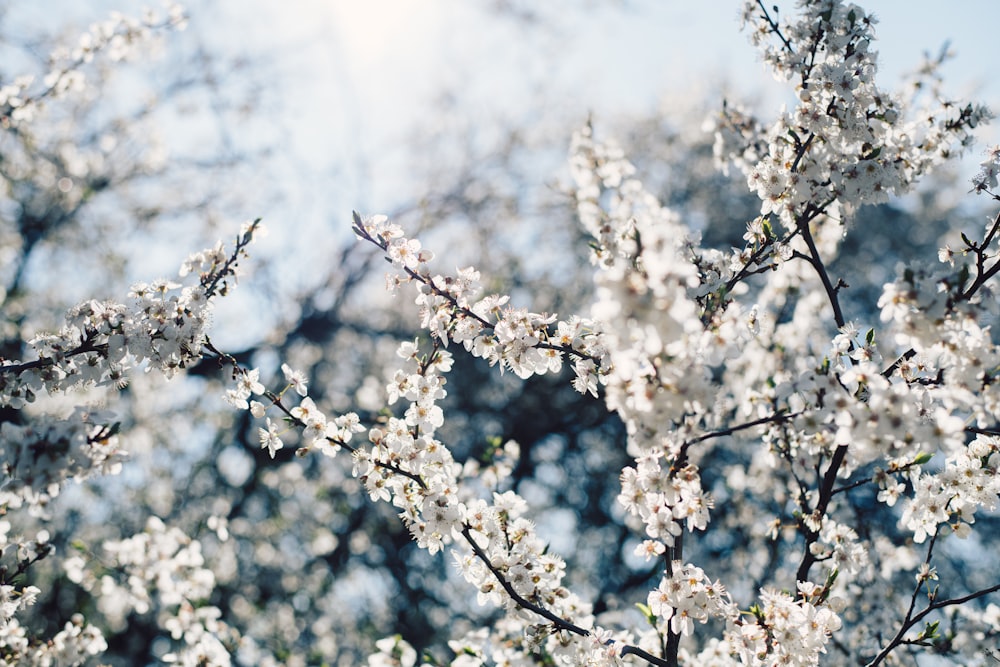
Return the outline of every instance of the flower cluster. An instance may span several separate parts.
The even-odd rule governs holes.
[[[29,636],[25,627],[15,618],[6,620],[0,633],[0,649],[3,655],[1,665],[64,665],[71,667],[82,665],[105,652],[109,646],[98,628],[86,623],[82,615],[76,613],[71,620],[66,622],[64,628],[43,643],[34,642]]]
[[[405,360],[404,373],[409,372],[405,393],[412,397],[403,418],[391,418],[383,425],[369,430],[370,449],[354,451],[354,475],[361,480],[372,499],[389,500],[396,506],[418,545],[435,554],[460,533],[462,522],[462,511],[457,494],[457,476],[461,468],[453,459],[449,450],[433,435],[443,421],[441,410],[435,403],[445,396],[443,373],[452,367],[451,355],[442,350],[435,350],[423,358],[418,358],[419,348],[413,343],[402,343],[397,354]],[[398,374],[396,380],[388,389],[390,396],[400,387]]]
[[[770,589],[761,590],[761,603],[752,609],[752,620],[734,619],[725,635],[732,652],[739,657],[741,664],[756,667],[768,665],[788,665],[805,667],[819,664],[820,654],[825,652],[831,635],[841,627],[841,620],[830,604],[821,601],[823,590],[813,584],[800,582],[798,588],[800,596],[796,599],[786,593]]]
[[[368,657],[368,667],[415,667],[417,659],[417,653],[411,645],[397,635],[390,637],[386,637],[377,641],[376,646],[377,652]]]
[[[259,379],[260,373],[258,369],[243,369],[237,366],[237,387],[226,390],[224,399],[238,409],[249,409],[254,417],[265,419],[265,427],[257,429],[261,448],[267,450],[271,458],[285,446],[281,437],[282,431],[278,422],[265,415],[270,406],[256,400],[248,401],[252,394],[264,395],[272,401],[271,405],[281,405],[287,415],[287,419],[302,426],[305,446],[299,451],[303,453],[313,448],[332,458],[340,451],[342,445],[348,445],[354,434],[364,430],[356,413],[349,413],[329,419],[316,405],[308,395],[307,380],[301,371],[296,371],[286,364],[281,365],[286,385],[279,394],[268,393]],[[287,410],[281,403],[281,397],[292,388],[301,398],[300,404]]]
[[[96,55],[103,52],[112,63],[125,59],[138,45],[148,41],[155,31],[166,29],[183,30],[187,22],[185,10],[175,2],[167,1],[166,6],[166,16],[162,17],[152,10],[147,9],[140,20],[114,11],[107,20],[93,24],[88,31],[82,34],[74,48],[59,48],[49,56],[50,70],[41,78],[42,84],[41,88],[33,86],[36,77],[28,76],[19,77],[0,88],[0,124],[5,127],[31,121],[42,101],[49,97],[57,97],[67,92],[83,90],[86,80],[80,66],[92,61]]]
[[[673,212],[663,207],[635,178],[626,178],[632,171],[615,152],[594,142],[589,125],[574,135],[570,159],[576,184],[577,211],[587,231],[594,236],[593,257],[599,268],[595,277],[597,301],[591,313],[600,326],[602,343],[611,369],[606,380],[608,407],[622,415],[637,446],[645,434],[663,433],[691,412],[701,412],[715,402],[707,364],[717,361],[712,338],[704,335],[700,309],[692,296],[701,283],[694,263],[696,238],[689,235]],[[609,196],[608,211],[593,206],[596,202]],[[653,438],[640,444],[643,448],[661,445]]]
[[[89,591],[100,592],[98,607],[112,624],[122,625],[130,613],[145,614],[155,611],[157,624],[182,646],[161,658],[166,662],[187,665],[204,665],[226,667],[232,663],[227,643],[232,639],[233,632],[220,618],[220,610],[205,603],[215,587],[214,573],[206,568],[200,542],[189,537],[175,527],[168,527],[158,518],[150,517],[143,532],[119,541],[106,541],[103,546],[108,560],[106,573],[101,574],[88,567],[83,557],[75,555],[64,563],[69,578]]]
[[[853,324],[849,323],[835,336],[821,369],[808,369],[799,376],[777,386],[776,391],[794,417],[791,421],[797,431],[789,433],[776,426],[772,433],[783,438],[787,453],[794,457],[831,455],[837,447],[847,447],[842,471],[845,476],[867,465],[882,461],[895,461],[897,466],[913,462],[932,449],[960,447],[965,438],[964,421],[953,414],[948,403],[935,404],[936,396],[914,376],[908,365],[900,377],[883,373],[884,362],[872,335],[862,338]]]
[[[272,407],[284,412],[287,423],[300,429],[305,444],[300,453],[315,449],[332,458],[344,447],[353,455],[353,474],[360,479],[372,500],[392,501],[419,544],[434,553],[450,542],[460,529],[462,516],[456,493],[457,477],[461,470],[446,447],[434,438],[434,432],[443,422],[443,412],[436,402],[446,397],[444,373],[452,367],[452,357],[448,351],[436,348],[423,358],[416,342],[405,342],[397,349],[403,364],[386,387],[390,406],[402,398],[410,402],[402,418],[392,417],[369,429],[362,425],[354,412],[329,418],[308,395],[305,376],[283,363],[284,387],[278,393],[268,392],[259,380],[259,369],[243,369],[233,359],[237,387],[226,390],[225,399],[238,408],[249,409],[254,416],[266,419],[266,427],[258,429],[260,444],[273,458],[276,451],[284,448],[279,423],[265,415]],[[355,434],[368,430],[370,448],[350,445]],[[289,408],[282,397],[292,388],[300,398],[299,405]],[[264,396],[271,404],[248,400],[254,394]]]
[[[981,170],[972,180],[974,191],[978,194],[984,191],[990,192],[996,189],[998,185],[998,175],[1000,175],[1000,145],[996,145],[986,152],[987,158],[981,162]]]
[[[860,540],[856,531],[849,527],[828,518],[823,521],[819,541],[812,545],[811,552],[819,560],[830,560],[833,571],[856,574],[862,571],[869,563],[868,552]]]
[[[875,19],[856,5],[830,0],[804,3],[802,12],[779,26],[756,1],[745,2],[742,21],[751,28],[751,37],[778,78],[795,81],[798,103],[794,111],[781,116],[767,133],[767,151],[761,156],[759,142],[746,139],[748,122],[738,114],[726,114],[721,122],[736,121],[738,126],[719,134],[719,151],[737,154],[736,164],[744,168],[749,186],[762,200],[762,213],[775,215],[791,230],[799,224],[802,218],[836,200],[849,206],[886,201],[890,194],[904,192],[936,163],[953,155],[956,143],[960,148],[971,144],[970,130],[991,116],[985,107],[956,108],[947,102],[912,121],[905,119],[898,100],[875,84],[877,53],[872,49]]]
[[[940,472],[934,473],[915,472],[913,476],[914,495],[905,503],[900,523],[913,532],[915,542],[922,543],[930,536],[935,535],[941,524],[948,523],[958,536],[967,537],[971,532],[970,524],[974,523],[977,510],[982,509],[993,511],[998,507],[1000,491],[1000,438],[980,436],[949,458]]]
[[[719,581],[712,582],[701,568],[676,561],[671,565],[672,573],[662,578],[658,587],[649,593],[647,601],[648,611],[663,635],[671,632],[677,635],[691,635],[694,630],[694,622],[705,623],[711,618],[731,619],[736,617],[737,611],[731,597]]]
[[[92,413],[78,407],[68,419],[57,421],[40,420],[33,424],[20,425],[9,422],[0,423],[0,457],[3,461],[0,490],[0,507],[4,512],[26,505],[34,513],[44,514],[48,503],[57,495],[67,481],[81,481],[94,475],[117,474],[126,455],[119,447],[115,427],[106,426],[107,417],[98,413]]]
[[[666,546],[672,546],[676,537],[684,531],[702,530],[706,527],[713,502],[711,498],[701,487],[701,481],[696,467],[690,464],[673,475],[664,470],[658,457],[644,456],[639,459],[636,467],[625,467],[621,476],[621,493],[618,498],[619,502],[630,514],[638,516],[644,524],[646,533],[652,540],[644,543],[640,548],[645,553],[663,553]]]
[[[38,394],[76,391],[93,386],[126,386],[129,371],[142,363],[170,378],[200,359],[211,310],[210,298],[224,289],[227,280],[236,275],[237,261],[260,227],[258,220],[244,227],[231,254],[226,256],[220,245],[185,262],[185,273],[193,265],[204,266],[207,260],[215,270],[203,273],[198,284],[185,286],[171,281],[162,280],[134,285],[130,291],[131,305],[107,301],[88,300],[67,311],[64,325],[58,332],[38,335],[28,342],[37,358],[24,362],[13,360],[0,362],[0,405],[18,409],[33,401]]]
[[[5,625],[14,617],[18,610],[34,604],[40,590],[34,586],[28,586],[18,589],[11,585],[0,585],[0,617]]]
[[[0,582],[0,664],[7,665],[24,664],[39,665],[52,664],[77,666],[107,650],[107,644],[99,629],[86,623],[81,615],[77,614],[55,635],[40,643],[17,618],[18,613],[34,605],[41,591],[37,586],[23,583],[17,575],[27,571],[33,563],[51,554],[53,550],[47,530],[39,531],[31,541],[11,534],[12,524],[5,519],[0,521],[0,558],[16,560],[16,567],[4,565]],[[8,579],[9,573],[16,573],[14,577]]]
[[[572,357],[576,380],[574,384],[578,391],[596,393],[598,382],[602,380],[605,366],[604,351],[592,321],[576,318],[558,323],[555,317],[508,306],[509,297],[498,295],[481,296],[480,273],[472,268],[459,270],[455,277],[430,274],[427,264],[434,256],[415,240],[406,238],[401,228],[382,214],[364,218],[355,213],[354,230],[359,237],[380,247],[400,273],[388,279],[392,289],[412,280],[420,284],[416,300],[423,327],[445,346],[452,342],[462,343],[469,352],[523,378],[559,371],[566,356]]]
[[[542,604],[557,613],[570,596],[569,591],[560,587],[565,565],[558,556],[544,553],[545,546],[536,534],[533,524],[522,515],[527,509],[526,502],[512,491],[494,495],[492,505],[481,499],[470,503],[466,509],[467,525],[479,550],[490,556],[488,561],[479,560],[471,551],[458,560],[466,579],[476,586],[480,603],[490,603],[511,608],[517,607],[493,572],[498,573],[520,598]],[[573,601],[570,606],[577,607],[580,601]]]

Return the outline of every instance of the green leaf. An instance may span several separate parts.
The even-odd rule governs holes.
[[[865,341],[866,339],[866,344],[870,346],[873,345],[875,337],[875,333],[873,328],[870,328],[866,334]]]
[[[926,624],[917,639],[933,639],[939,637],[939,621],[934,621]]]
[[[868,153],[862,156],[862,160],[873,160],[879,157],[883,148],[881,146],[876,148]]]
[[[933,457],[932,453],[921,452],[914,458],[913,463],[915,465],[922,465],[930,461]]]
[[[959,283],[958,281],[959,290],[963,290],[965,285],[967,282],[970,275],[970,270],[968,264],[963,264],[960,269],[959,274]]]
[[[498,452],[502,450],[503,441],[501,437],[497,436],[491,436],[486,438],[486,446],[479,458],[479,462],[483,465],[488,465],[492,464],[496,457]]]
[[[641,612],[649,623],[654,626],[657,618],[655,614],[652,613],[651,609],[648,605],[641,603],[636,603],[635,605],[637,609]]]

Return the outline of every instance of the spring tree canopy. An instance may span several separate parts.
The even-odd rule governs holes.
[[[299,592],[293,607],[325,613],[306,626],[267,617],[266,581],[242,582],[230,531],[252,530],[253,508],[219,495],[202,526],[169,522],[151,513],[135,535],[93,543],[56,541],[46,527],[22,534],[19,521],[48,520],[67,484],[127,470],[128,431],[86,400],[95,390],[124,388],[139,368],[168,376],[225,372],[222,396],[256,438],[257,468],[281,465],[280,498],[337,479],[345,505],[311,508],[332,525],[364,499],[396,514],[420,553],[448,559],[453,584],[486,612],[460,610],[447,645],[427,645],[423,661],[456,665],[719,665],[912,664],[926,654],[945,664],[989,664],[1000,630],[994,529],[1000,458],[1000,349],[992,339],[1000,207],[977,230],[952,230],[934,259],[905,256],[872,304],[848,309],[856,276],[835,273],[841,249],[879,233],[852,223],[865,209],[904,194],[967,149],[988,110],[933,94],[911,102],[880,87],[876,79],[875,20],[856,4],[801,1],[792,17],[751,1],[743,9],[743,26],[770,69],[794,91],[796,103],[772,117],[727,104],[711,120],[718,166],[740,174],[759,204],[736,247],[713,247],[643,183],[641,171],[588,124],[572,135],[570,196],[589,246],[593,302],[576,314],[536,312],[501,293],[473,266],[440,273],[447,264],[386,215],[352,216],[355,235],[389,261],[388,288],[399,304],[413,300],[413,324],[358,410],[324,395],[315,374],[289,355],[263,367],[253,355],[219,349],[206,332],[212,302],[228,292],[260,223],[246,224],[234,242],[190,256],[178,280],[136,284],[125,302],[89,300],[67,311],[63,328],[27,339],[20,354],[0,364],[0,404],[4,409],[3,628],[0,655],[8,664],[78,664],[117,659],[111,638],[144,623],[168,647],[150,658],[186,664],[271,664],[327,660],[336,649],[329,571],[337,566],[337,538],[329,531],[283,574]],[[586,560],[550,548],[540,527],[558,508],[524,481],[521,446],[501,439],[476,458],[451,443],[449,388],[458,384],[470,357],[519,382],[551,374],[619,417],[621,468],[583,467],[582,472],[614,482],[612,521],[632,572],[611,591],[576,571]],[[38,85],[25,80],[4,88],[4,127],[31,127],[34,103],[77,85],[76,67],[91,55],[82,51]],[[79,610],[47,636],[30,612],[46,585],[72,586]],[[377,640],[369,665],[416,665],[418,636]],[[1000,149],[988,150],[968,196],[997,201]],[[145,29],[124,20],[94,33],[91,49],[117,48]],[[69,413],[40,410],[49,396],[80,397]],[[290,514],[284,524],[266,524],[269,540],[302,529]],[[303,634],[316,652],[294,657]],[[276,558],[258,543],[248,557]],[[588,500],[568,492],[557,497],[566,504]],[[34,576],[53,561],[60,572]],[[283,627],[274,637],[261,624]]]

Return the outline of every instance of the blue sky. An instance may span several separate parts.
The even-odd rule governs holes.
[[[488,130],[491,123],[515,122],[542,124],[553,119],[577,123],[592,112],[597,122],[614,115],[648,111],[700,98],[707,105],[724,91],[733,96],[760,95],[763,108],[780,104],[783,89],[765,71],[738,26],[739,1],[731,0],[692,1],[662,0],[506,0],[515,6],[532,8],[541,18],[534,25],[492,12],[497,0],[188,0],[191,36],[218,50],[244,55],[262,66],[260,103],[283,127],[283,145],[291,159],[319,173],[346,175],[358,207],[380,207],[397,184],[398,150],[421,128],[440,121],[441,91],[448,91],[457,117]],[[1000,79],[993,71],[1000,59],[994,31],[1000,23],[1000,1],[963,0],[945,5],[935,0],[875,0],[862,4],[881,19],[877,29],[884,82],[891,86],[920,60],[923,50],[936,51],[949,39],[956,56],[945,71],[954,96],[984,100],[1000,111]],[[50,0],[37,3],[8,2],[7,26],[18,21],[54,32],[75,22],[82,27],[116,9],[133,16],[155,0],[95,0],[85,3]],[[995,144],[1000,134],[993,128],[984,133],[984,140]],[[793,2],[779,2],[784,12],[793,11]]]
[[[738,26],[739,3],[733,0],[689,1],[659,0],[508,0],[536,10],[541,19],[533,24],[491,11],[499,0],[191,0],[185,3],[191,18],[187,33],[165,39],[164,50],[189,48],[197,40],[216,51],[246,58],[257,81],[258,118],[234,134],[234,140],[248,145],[275,144],[267,192],[255,183],[239,193],[241,209],[226,212],[235,221],[263,215],[273,233],[267,244],[277,254],[333,229],[347,237],[350,211],[391,212],[396,206],[419,197],[423,174],[413,174],[412,138],[432,128],[473,126],[484,140],[509,123],[544,130],[554,145],[568,146],[571,131],[592,114],[599,129],[616,116],[701,105],[707,111],[717,108],[723,91],[732,98],[756,98],[763,114],[776,109],[788,92],[766,72]],[[946,69],[947,90],[959,99],[983,100],[1000,111],[1000,77],[993,75],[1000,55],[993,32],[1000,23],[1000,1],[964,0],[947,5],[933,0],[878,0],[864,4],[881,19],[877,32],[884,86],[893,87],[903,73],[917,66],[924,50],[935,52],[949,39],[956,56]],[[6,29],[13,34],[43,32],[72,36],[115,9],[134,16],[154,0],[94,0],[84,3],[55,0],[33,3],[1,1]],[[200,141],[193,125],[184,121],[170,128],[169,146]],[[543,189],[561,167],[559,155],[553,164],[538,165],[538,187]],[[982,132],[984,143],[1000,142],[997,125]],[[974,173],[981,147],[966,160],[967,179]],[[179,237],[178,258],[191,250]],[[177,259],[165,259],[163,271],[171,271]],[[447,114],[442,113],[442,98],[450,99]],[[792,11],[792,2],[780,2],[784,12]]]
[[[213,47],[250,56],[268,65],[263,95],[281,99],[307,145],[315,148],[317,138],[342,134],[342,138],[373,140],[424,122],[432,100],[445,88],[458,92],[472,115],[481,109],[512,114],[535,105],[548,92],[545,103],[553,113],[574,109],[599,115],[654,108],[664,97],[681,96],[724,82],[728,89],[744,93],[778,91],[738,28],[739,1],[727,0],[684,2],[673,0],[506,0],[515,6],[532,8],[542,19],[532,26],[489,10],[498,0],[187,0],[192,32]],[[1000,1],[968,0],[945,4],[935,0],[873,0],[861,4],[881,19],[877,29],[884,81],[891,83],[918,62],[924,50],[936,51],[949,39],[957,56],[946,71],[955,95],[972,93],[1000,108],[1000,78],[993,72],[1000,59],[994,30],[1000,23]],[[38,3],[0,2],[6,8],[5,25],[43,26],[51,33],[104,18],[111,9],[134,15],[156,0],[96,0],[86,3],[46,0]],[[785,14],[793,10],[793,2],[778,2]]]
[[[248,43],[277,43],[293,63],[292,107],[304,148],[328,141],[328,149],[363,159],[378,172],[378,153],[385,154],[413,128],[428,123],[439,91],[449,89],[459,98],[465,112],[487,124],[499,116],[534,121],[555,115],[582,118],[591,111],[598,121],[603,116],[654,109],[670,98],[717,97],[719,86],[737,95],[762,95],[766,105],[779,105],[783,88],[771,79],[738,27],[738,2],[714,2],[559,0],[520,6],[538,6],[543,21],[533,26],[481,10],[488,3],[465,0],[366,0],[287,0],[279,5],[263,3],[263,14],[244,13]],[[877,29],[884,81],[890,86],[920,62],[923,51],[937,52],[947,39],[956,55],[946,70],[950,93],[985,100],[1000,109],[1000,86],[992,71],[1000,56],[993,31],[1000,22],[1000,3],[989,0],[967,0],[944,7],[929,0],[881,0],[867,5],[882,20]],[[996,131],[989,131],[988,140],[996,141]],[[365,193],[378,199],[379,190]]]

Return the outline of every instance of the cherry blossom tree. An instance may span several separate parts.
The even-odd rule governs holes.
[[[4,485],[1,659],[10,664],[75,664],[117,658],[110,642],[145,622],[160,645],[149,658],[185,664],[306,664],[337,650],[336,575],[346,582],[360,573],[337,567],[339,533],[356,556],[379,538],[352,508],[371,505],[401,524],[420,557],[396,563],[406,568],[446,557],[444,612],[426,619],[451,631],[447,647],[397,635],[386,622],[368,664],[533,665],[720,665],[913,664],[930,655],[941,664],[988,664],[1000,632],[999,582],[991,560],[998,489],[996,298],[1000,149],[989,149],[969,193],[994,207],[985,226],[949,225],[932,262],[905,243],[871,261],[904,261],[864,276],[848,255],[886,232],[858,224],[868,207],[907,193],[973,144],[972,131],[990,115],[983,106],[950,102],[937,92],[913,102],[883,89],[876,80],[875,21],[863,8],[834,0],[807,0],[787,19],[760,2],[745,2],[742,22],[768,67],[795,92],[796,105],[768,119],[729,103],[711,118],[716,164],[739,178],[756,202],[732,244],[711,245],[717,209],[697,228],[684,221],[693,206],[667,206],[624,151],[587,124],[572,135],[568,194],[589,248],[590,302],[576,314],[548,314],[545,303],[524,306],[474,267],[454,269],[387,215],[353,215],[352,228],[361,245],[344,256],[343,287],[367,273],[366,246],[392,265],[386,283],[396,310],[412,310],[412,330],[399,324],[343,327],[358,345],[394,343],[395,360],[354,361],[359,391],[339,397],[302,347],[276,345],[270,352],[225,350],[206,331],[212,305],[231,290],[261,224],[246,223],[234,240],[190,256],[176,279],[135,284],[125,301],[87,300],[67,311],[62,329],[32,336],[0,364]],[[255,465],[227,497],[198,466],[186,474],[201,506],[163,519],[151,512],[132,536],[73,541],[69,521],[56,541],[45,525],[63,498],[92,477],[129,474],[120,420],[94,408],[88,398],[148,375],[210,377],[222,374],[226,387],[206,383],[254,439]],[[568,447],[526,443],[492,436],[488,425],[462,413],[463,375],[485,371],[510,385],[556,379],[529,397],[567,419],[608,425],[602,444],[582,437],[580,466],[567,478]],[[553,516],[586,522],[600,509],[622,571],[588,577],[587,541],[560,555]],[[8,92],[6,122],[30,127],[32,103],[57,94],[84,58],[75,55],[36,92],[24,81]],[[314,614],[306,632],[314,653],[296,656],[266,644],[274,636],[293,646],[304,630],[284,612],[269,615],[271,592],[298,589],[291,606]],[[78,609],[52,632],[33,625],[32,604],[70,584]],[[288,582],[246,581],[243,560],[262,562]],[[92,41],[102,49],[139,24],[103,25]],[[888,277],[876,295],[856,284],[867,275]],[[281,521],[261,521],[263,497],[279,506]],[[232,533],[255,533],[251,554],[240,553]],[[272,487],[271,496],[246,493],[247,484]],[[581,398],[568,402],[555,384],[573,389]],[[360,523],[334,534],[346,515]],[[594,417],[599,404],[618,421]],[[607,504],[589,494],[611,488]],[[565,492],[545,492],[545,479]]]
[[[630,654],[659,665],[688,660],[759,664],[816,664],[839,632],[851,637],[837,651],[878,665],[903,644],[955,648],[957,629],[942,634],[934,613],[957,605],[971,618],[974,602],[999,589],[995,582],[942,598],[932,560],[939,537],[951,532],[968,537],[978,507],[995,510],[995,428],[988,405],[990,361],[981,359],[990,315],[980,307],[994,269],[987,251],[999,224],[993,219],[978,240],[962,237],[975,269],[944,249],[945,271],[909,268],[885,287],[878,304],[888,355],[882,356],[877,330],[846,321],[839,298],[847,283],[831,279],[828,269],[853,209],[908,191],[921,176],[971,142],[970,130],[989,116],[984,107],[949,105],[923,113],[908,110],[875,85],[871,20],[859,7],[807,2],[799,18],[781,25],[764,7],[750,3],[744,16],[767,61],[779,75],[795,82],[800,105],[767,127],[739,110],[725,109],[718,121],[718,154],[746,174],[748,184],[763,202],[760,217],[748,224],[745,247],[728,253],[708,250],[644,189],[620,153],[594,142],[589,126],[575,137],[573,159],[580,219],[592,237],[598,299],[588,319],[561,319],[509,306],[507,297],[480,294],[478,273],[469,268],[451,276],[435,275],[427,265],[433,256],[383,216],[354,220],[357,235],[382,249],[399,272],[391,284],[417,283],[417,306],[432,343],[422,353],[409,342],[399,352],[411,364],[389,384],[389,402],[407,398],[411,408],[369,432],[370,447],[353,447],[342,417],[325,433],[323,451],[349,447],[372,499],[393,502],[418,544],[434,552],[454,542],[458,565],[483,599],[508,610],[505,623],[451,644],[467,660],[555,659],[575,663],[612,662]],[[443,422],[440,375],[451,368],[450,342],[523,378],[572,365],[577,391],[596,394],[602,384],[606,402],[626,422],[634,465],[623,469],[621,504],[646,531],[639,552],[663,565],[660,581],[641,607],[651,628],[639,635],[602,630],[584,602],[562,586],[563,562],[549,554],[524,516],[526,504],[512,491],[468,499],[461,470],[434,435]],[[790,585],[751,590],[746,612],[721,580],[685,560],[684,536],[708,530],[714,504],[700,472],[714,441],[742,434],[764,444],[747,463],[769,469],[770,485],[745,481],[728,494],[769,494],[775,522],[759,536],[771,543],[764,585],[786,576]],[[912,585],[883,609],[886,626],[853,620],[849,602],[863,602],[876,562],[883,580],[908,569],[891,538],[883,555],[861,540],[857,509],[848,499],[873,492],[888,508],[907,496],[897,522],[912,535],[909,548],[927,544]],[[944,356],[956,361],[950,326],[973,327],[976,352],[972,375],[939,365]],[[712,619],[722,635],[687,650],[681,640]],[[980,609],[980,627],[964,639],[975,652],[991,624],[987,607]],[[994,169],[992,153],[974,182],[976,192],[988,191]],[[294,423],[303,421],[272,393],[267,398]],[[761,273],[768,278],[753,291],[744,284]],[[325,420],[313,418],[308,431],[318,435]],[[952,483],[966,469],[970,485]],[[398,641],[386,650],[406,654]],[[261,441],[279,437],[269,428]]]
[[[114,297],[128,253],[119,246],[100,247],[101,239],[157,232],[156,219],[165,219],[174,233],[189,196],[197,196],[205,180],[157,205],[155,187],[179,182],[194,161],[172,153],[167,161],[155,141],[154,108],[108,120],[107,100],[114,98],[114,73],[144,66],[149,45],[181,28],[187,17],[173,7],[171,16],[115,17],[66,42],[86,44],[88,57],[58,48],[50,60],[86,86],[47,91],[35,98],[34,116],[17,119],[4,134],[7,199],[3,252],[13,260],[6,275],[4,361],[27,380],[4,411],[4,430],[43,442],[69,442],[66,471],[34,481],[48,493],[32,511],[8,512],[9,532],[19,545],[36,532],[45,537],[39,559],[9,567],[41,590],[18,615],[20,648],[8,654],[11,660],[59,633],[76,612],[91,622],[86,633],[108,643],[100,662],[135,665],[175,653],[195,655],[165,624],[179,608],[163,610],[154,592],[137,604],[122,584],[125,564],[106,557],[119,543],[147,545],[159,538],[151,526],[164,522],[171,527],[157,530],[176,546],[178,525],[213,563],[215,588],[197,585],[240,631],[240,661],[256,664],[368,652],[378,631],[408,599],[429,599],[420,585],[382,602],[388,572],[434,568],[435,564],[408,563],[407,538],[390,512],[370,512],[365,504],[345,510],[342,471],[303,466],[286,448],[288,466],[278,469],[264,451],[258,462],[245,453],[260,449],[251,420],[232,421],[232,412],[204,397],[224,393],[215,383],[230,375],[203,358],[174,358],[167,373],[128,373],[129,364],[150,365],[130,356],[122,367],[95,367],[109,342],[88,329],[94,307],[118,326],[128,303],[148,315],[191,309],[173,281],[162,280],[133,285],[134,298],[157,302],[129,302],[122,287],[114,300],[90,299],[78,308],[70,328],[59,333],[67,300],[85,292],[88,262],[107,269],[94,291]],[[302,317],[282,332],[287,341],[236,352],[245,359],[276,352],[292,361],[310,357],[319,346],[351,353],[327,358],[351,392],[348,365],[375,364],[386,337],[407,334],[398,324],[371,325],[372,301],[353,295],[374,260],[345,253],[337,271],[304,297],[285,297],[302,305]],[[486,223],[488,208],[496,215],[511,213],[511,194],[485,190],[475,183],[506,167],[502,154],[492,165],[475,161],[482,174],[456,164],[464,178],[421,201],[416,215],[458,217],[465,206]],[[73,359],[91,351],[83,382],[74,365],[64,385],[73,391],[35,392],[33,373],[43,367],[33,346],[36,331]],[[347,615],[336,602],[360,575],[378,585]],[[92,452],[66,426],[81,419],[110,447]],[[309,368],[314,397],[337,401],[337,393],[322,394],[323,363]],[[348,541],[345,526],[357,533],[371,531],[368,563],[352,555],[365,548],[359,537]],[[490,415],[480,408],[479,420],[495,422],[503,407],[493,393]],[[105,42],[119,31],[132,40],[111,53]],[[59,335],[78,336],[94,341],[60,349]],[[57,279],[68,274],[45,263],[73,267],[74,284],[60,285]],[[170,558],[179,547],[153,547],[150,557]],[[187,76],[163,95],[192,92]],[[311,570],[309,597],[299,594],[304,568]],[[211,223],[215,212],[195,199],[194,209]],[[508,406],[530,401],[506,388]],[[229,183],[213,160],[211,182]],[[122,214],[135,220],[127,230],[113,227]],[[286,490],[290,483],[301,487],[302,495],[291,501]],[[184,225],[183,245],[200,236]],[[427,634],[431,626],[410,621],[414,632]],[[372,626],[368,631],[345,632],[347,624]],[[609,420],[591,405],[592,423]],[[288,557],[289,551],[308,555],[305,564]],[[105,452],[92,464],[79,457]],[[34,478],[29,465],[14,474]],[[195,326],[188,341],[196,343],[200,329]],[[304,618],[316,629],[301,633]],[[298,512],[300,518],[289,531],[289,518]],[[97,128],[88,124],[91,113],[99,117]],[[198,295],[188,274],[185,288]],[[126,321],[141,333],[144,322]],[[530,447],[531,429],[520,438]],[[58,486],[68,476],[76,483]],[[205,569],[190,570],[203,579]]]

